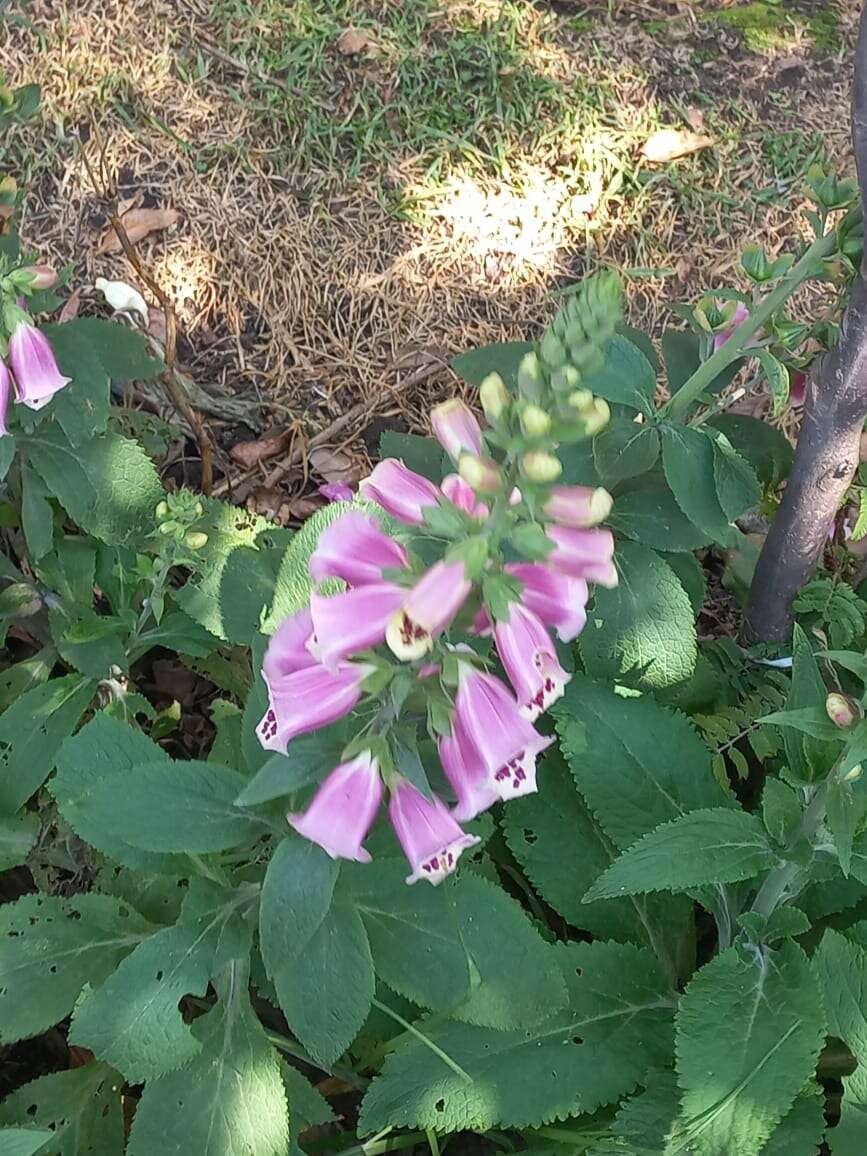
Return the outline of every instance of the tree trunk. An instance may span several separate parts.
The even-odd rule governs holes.
[[[860,438],[867,412],[867,263],[864,257],[842,323],[838,345],[815,362],[808,382],[802,427],[782,502],[759,558],[745,612],[744,633],[749,641],[785,641],[792,631],[791,601],[815,571],[837,511],[858,466]],[[852,108],[852,131],[862,206],[867,206],[867,1],[862,12],[856,53]]]

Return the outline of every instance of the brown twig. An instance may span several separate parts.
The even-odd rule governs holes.
[[[867,258],[865,254],[842,321],[838,346],[815,362],[809,377],[802,428],[781,506],[768,534],[757,565],[745,613],[744,632],[749,640],[782,641],[788,638],[792,629],[791,601],[813,573],[823,551],[830,528],[859,463],[860,438],[867,412]],[[867,216],[867,5],[865,1],[857,40],[852,108],[852,132],[862,205]]]
[[[164,312],[166,324],[165,354],[164,358],[165,368],[159,377],[174,408],[187,423],[196,441],[201,463],[201,489],[204,494],[211,494],[213,487],[213,453],[203,419],[192,406],[177,376],[175,368],[177,339],[177,321],[172,301],[142,263],[130,239],[118,213],[114,211],[109,214],[109,222],[114,230],[125,256],[139,278],[159,302]],[[102,151],[100,147],[100,178],[94,171],[84,148],[80,145],[83,162],[97,194],[105,200],[110,198],[111,192],[102,162]],[[98,130],[94,122],[91,129],[98,140]]]

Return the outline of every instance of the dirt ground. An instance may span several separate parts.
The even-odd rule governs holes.
[[[133,6],[108,0],[36,0],[0,14],[0,65],[11,84],[40,83],[44,110],[5,142],[2,166],[25,187],[23,238],[42,258],[76,266],[72,281],[89,298],[96,276],[137,281],[121,255],[99,252],[108,209],[83,160],[115,190],[122,207],[174,208],[178,222],[138,243],[139,256],[176,304],[183,366],[201,385],[221,384],[249,400],[252,426],[264,408],[266,425],[301,419],[315,431],[361,400],[382,417],[421,427],[429,400],[455,385],[446,359],[473,345],[535,335],[554,307],[552,291],[604,263],[625,269],[632,322],[659,333],[669,302],[694,298],[701,290],[737,283],[741,246],[759,239],[773,256],[790,243],[802,220],[801,177],[813,160],[849,170],[848,102],[857,0],[745,5],[716,0],[612,0],[608,3],[429,0],[154,0]],[[713,143],[672,163],[650,165],[640,147],[660,126],[695,131]]]

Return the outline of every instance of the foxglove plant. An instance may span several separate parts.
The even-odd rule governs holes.
[[[314,588],[309,607],[283,623],[272,638],[262,667],[270,701],[258,733],[263,747],[285,753],[296,736],[319,729],[354,711],[356,735],[303,814],[288,817],[293,828],[335,857],[367,861],[362,845],[386,789],[392,826],[413,870],[406,881],[438,883],[453,871],[461,852],[476,841],[459,827],[494,804],[536,791],[536,759],[552,740],[532,725],[562,694],[571,676],[561,663],[552,633],[571,642],[584,627],[590,582],[613,588],[617,583],[613,535],[599,526],[612,509],[612,497],[602,488],[561,484],[560,446],[598,433],[609,417],[608,406],[581,386],[583,372],[591,372],[617,320],[619,295],[615,280],[602,278],[578,307],[572,306],[560,338],[554,331],[522,361],[514,393],[493,373],[479,391],[488,424],[484,428],[468,405],[457,398],[433,409],[431,430],[457,469],[438,486],[395,459],[384,459],[360,485],[359,494],[382,510],[380,519],[360,510],[348,510],[322,534],[308,562]],[[418,750],[421,730],[440,757],[438,770],[454,796],[452,811],[418,778],[428,772],[422,760],[407,763],[407,751]],[[347,587],[338,593],[320,584],[337,579]]]

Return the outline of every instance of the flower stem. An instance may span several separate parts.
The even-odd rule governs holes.
[[[792,886],[798,879],[804,869],[800,864],[793,862],[786,862],[769,872],[755,897],[751,911],[765,917],[770,916],[785,900]],[[829,777],[817,787],[803,815],[798,831],[789,844],[789,849],[793,849],[795,845],[805,839],[812,843],[815,835],[825,816],[828,792],[828,784],[830,777],[836,773],[836,767],[830,772]]]
[[[728,340],[697,368],[682,386],[661,409],[660,416],[678,422],[702,393],[728,365],[746,352],[746,344],[803,282],[815,274],[819,263],[836,250],[838,244],[836,229],[832,228],[814,241],[772,291],[768,293]],[[850,209],[843,221],[848,226],[860,217],[861,207]]]
[[[454,1072],[468,1083],[473,1083],[472,1077],[452,1058],[414,1025],[392,1009],[374,997],[372,1004],[395,1021],[414,1037],[426,1046]]]

